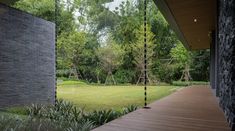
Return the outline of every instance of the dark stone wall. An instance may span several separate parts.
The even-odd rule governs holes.
[[[28,105],[32,103],[50,104],[54,104],[55,86],[55,27],[54,23],[49,22],[31,15],[9,7],[4,5],[0,4],[0,108],[11,106],[20,105]]]
[[[216,88],[215,81],[215,49],[216,51],[215,46],[216,48],[215,44],[216,46],[215,41],[215,35],[214,30],[211,35],[212,39],[212,41],[210,45],[210,84],[213,90],[214,89]]]
[[[218,45],[219,51],[218,62],[219,68],[218,66],[219,74],[219,96],[220,104],[225,113],[226,116],[229,123],[232,128],[233,131],[235,131],[235,124],[234,126],[235,120],[235,0],[219,0],[218,7],[219,7],[218,28]]]

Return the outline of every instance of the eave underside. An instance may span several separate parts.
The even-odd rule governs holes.
[[[159,9],[162,13],[183,44],[184,44],[187,49],[192,50],[206,49],[210,48],[211,38],[211,32],[216,29],[215,28],[216,22],[215,24],[216,18],[216,0],[155,0],[155,2]]]

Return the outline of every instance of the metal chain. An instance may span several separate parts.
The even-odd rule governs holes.
[[[147,24],[147,0],[144,0],[144,107],[148,106],[147,105],[147,35],[146,30],[147,32],[147,26],[146,28]]]

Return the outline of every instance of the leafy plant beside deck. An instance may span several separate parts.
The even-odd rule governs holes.
[[[54,106],[33,105],[31,106],[26,108],[21,108],[20,111],[24,109],[24,113],[27,112],[27,117],[21,118],[21,117],[6,115],[2,115],[0,118],[0,129],[6,131],[20,131],[29,130],[46,131],[44,130],[53,131],[87,131],[104,124],[123,115],[133,111],[137,109],[137,106],[132,105],[128,107],[124,108],[120,111],[112,110],[113,109],[105,110],[96,110],[92,112],[86,112],[82,109],[75,106],[70,102],[67,102],[62,100],[58,100]],[[7,110],[10,111],[17,112],[18,108],[14,110]]]

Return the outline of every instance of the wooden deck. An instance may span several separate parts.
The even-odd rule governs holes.
[[[173,94],[155,102],[149,105],[152,109],[140,109],[108,123],[98,128],[94,129],[94,131],[229,131],[231,130],[228,126],[223,113],[220,109],[216,100],[212,93],[211,89],[207,86],[192,86],[190,87],[184,88],[174,93]]]

